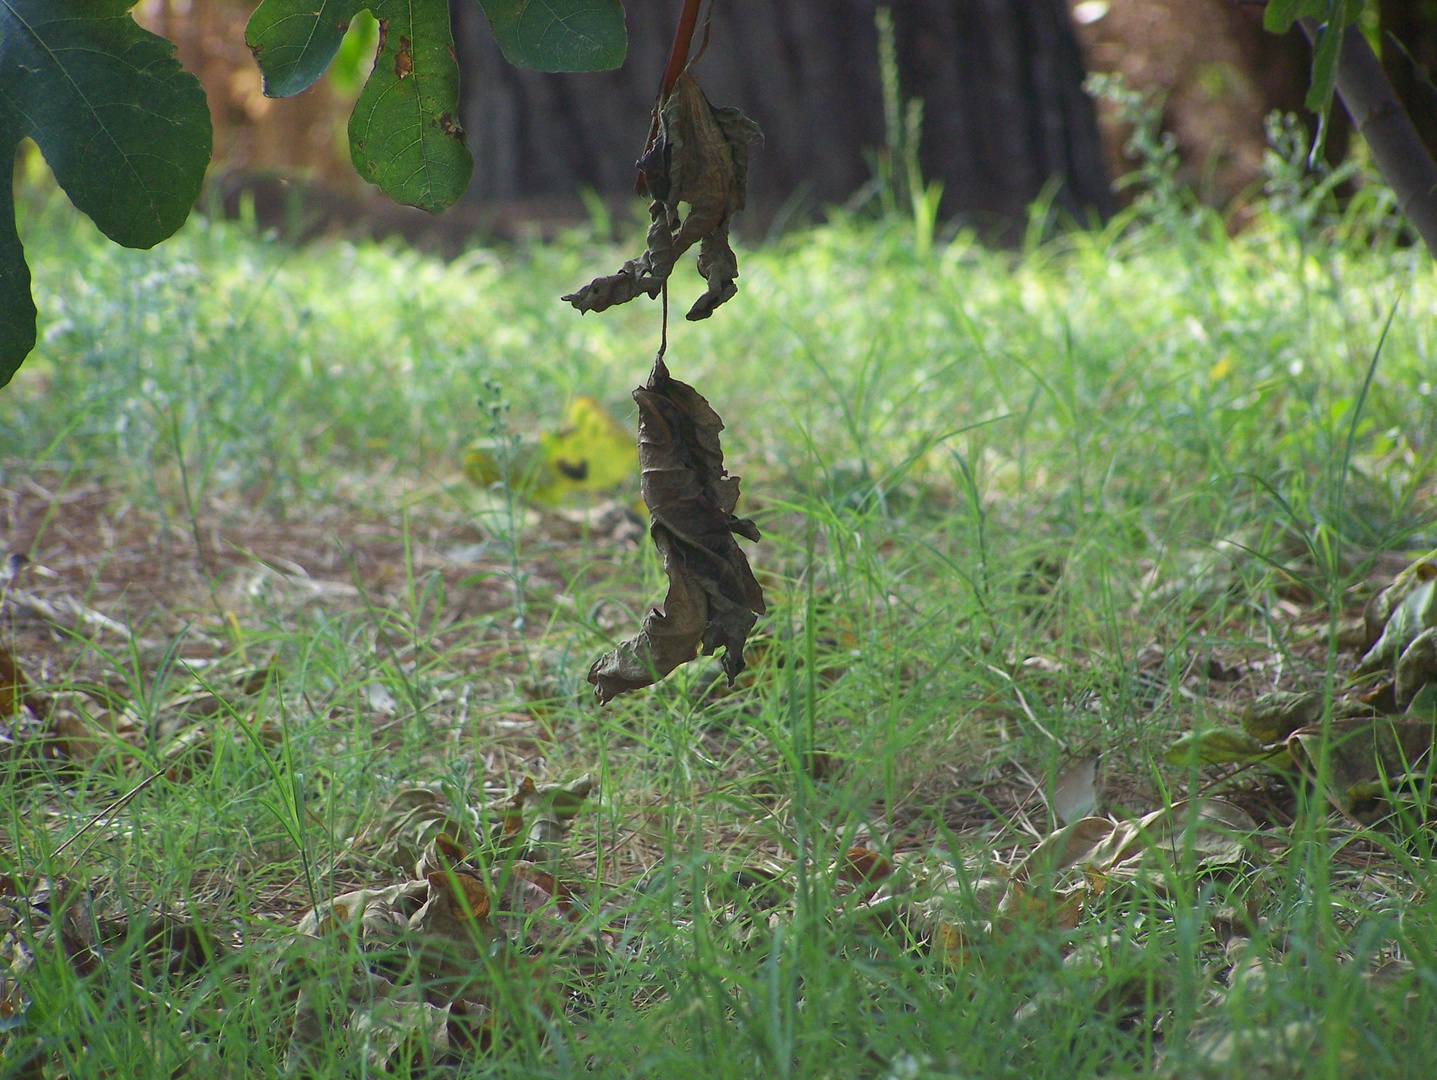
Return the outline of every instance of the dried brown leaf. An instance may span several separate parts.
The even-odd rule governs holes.
[[[731,217],[744,207],[750,145],[762,139],[758,127],[737,109],[713,107],[695,80],[687,73],[680,76],[658,114],[656,139],[637,164],[654,199],[650,207],[651,224],[645,254],[626,263],[617,274],[598,278],[577,292],[563,297],[581,311],[600,311],[642,295],[657,296],[678,258],[696,243],[701,244],[697,267],[709,286],[686,315],[691,322],[705,318],[736,293],[737,261],[728,239]],[[679,203],[687,203],[689,212],[680,219]]]
[[[334,932],[346,937],[354,930],[361,940],[387,944],[400,938],[407,929],[409,919],[419,910],[428,894],[428,883],[423,881],[410,881],[379,889],[361,889],[345,893],[312,909],[301,919],[296,932],[300,937],[323,937]]]
[[[881,853],[862,846],[853,846],[847,850],[839,870],[839,876],[841,880],[857,885],[872,884],[890,876],[893,871],[893,863]]]
[[[624,692],[647,687],[702,651],[707,655],[724,647],[723,666],[730,685],[744,666],[743,649],[747,636],[765,607],[762,590],[733,534],[757,541],[760,533],[752,521],[735,517],[740,479],[726,475],[719,436],[724,423],[703,397],[690,386],[672,378],[660,354],[646,385],[633,391],[639,410],[639,448],[643,496],[652,518],[650,533],[670,583],[663,608],[652,608],[645,618],[640,632],[594,662],[587,677],[602,704]]]
[[[28,693],[28,683],[22,671],[9,652],[0,645],[0,717],[8,716],[16,712]]]
[[[443,834],[455,839],[470,834],[477,817],[467,807],[452,809],[440,795],[426,788],[415,787],[400,790],[393,798],[376,825],[369,830],[368,837],[378,846],[373,856],[376,861],[413,873],[417,864],[435,838]]]
[[[491,803],[488,809],[498,816],[498,822],[491,834],[491,840],[502,850],[518,849],[518,854],[525,859],[549,860],[557,857],[566,832],[566,823],[578,814],[595,785],[591,775],[585,774],[572,782],[535,785],[531,777],[525,777],[515,794],[509,798]]]

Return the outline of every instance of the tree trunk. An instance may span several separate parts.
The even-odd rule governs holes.
[[[1111,201],[1092,104],[1080,89],[1084,71],[1064,0],[907,0],[893,5],[902,93],[925,101],[921,159],[927,178],[944,182],[943,213],[1009,235],[1050,179],[1060,180],[1055,204],[1076,215],[1109,212]],[[759,123],[767,137],[750,173],[751,220],[771,216],[783,205],[817,207],[846,200],[872,177],[871,151],[885,144],[874,0],[733,0],[715,6],[709,46],[695,70],[714,104],[736,104]],[[585,185],[612,199],[629,198],[659,79],[681,5],[680,0],[628,0],[629,55],[619,71],[577,75],[550,75],[515,69],[504,63],[475,0],[452,0],[457,50],[463,78],[461,114],[477,164],[469,200],[541,199],[573,195]]]
[[[1427,0],[1380,0],[1379,9],[1382,65],[1398,98],[1407,112],[1429,152],[1437,158],[1437,95],[1432,84],[1437,72],[1437,8]],[[1402,48],[1392,45],[1394,37]]]

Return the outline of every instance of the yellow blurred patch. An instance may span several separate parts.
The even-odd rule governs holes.
[[[561,429],[540,435],[537,440],[524,440],[507,451],[496,439],[476,442],[465,452],[464,473],[474,483],[483,487],[505,480],[527,499],[544,504],[557,504],[573,492],[606,490],[627,481],[637,472],[638,461],[635,434],[624,428],[604,406],[591,397],[581,396],[570,402]]]
[[[1210,368],[1208,373],[1209,379],[1214,382],[1220,381],[1232,373],[1234,366],[1229,355],[1225,354]]]

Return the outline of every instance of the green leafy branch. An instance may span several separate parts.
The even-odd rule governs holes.
[[[1319,133],[1313,147],[1313,155],[1320,155],[1324,143],[1336,84],[1341,45],[1346,27],[1359,21],[1365,6],[1365,0],[1270,0],[1264,13],[1264,25],[1267,30],[1279,34],[1286,34],[1299,19],[1310,18],[1318,21],[1317,38],[1314,45],[1311,79],[1305,102],[1306,107],[1321,118]]]
[[[147,248],[167,238],[184,223],[199,193],[211,155],[210,116],[202,87],[174,58],[174,44],[138,26],[129,13],[137,0],[0,0],[0,151],[13,157],[22,138],[33,138],[70,200],[108,236],[124,246]],[[351,19],[367,8],[380,23],[376,59],[348,124],[352,158],[358,173],[396,201],[438,213],[461,197],[474,168],[458,118],[459,82],[447,0],[263,0],[249,21],[245,37],[263,73],[266,95],[288,97],[313,84],[333,61]],[[622,0],[479,0],[507,60],[517,65],[548,71],[594,70],[619,66],[627,49]],[[7,384],[36,343],[36,313],[30,289],[31,275],[16,226],[12,184],[0,184],[0,388]]]
[[[1401,209],[1433,255],[1437,255],[1437,167],[1357,23],[1365,9],[1367,0],[1269,0],[1263,16],[1267,30],[1284,34],[1298,23],[1313,46],[1312,76],[1305,105],[1320,116],[1319,131],[1310,156],[1315,160],[1323,151],[1335,91],[1358,132],[1365,139],[1375,164],[1396,196]]]

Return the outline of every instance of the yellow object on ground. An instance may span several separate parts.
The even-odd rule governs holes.
[[[605,490],[619,485],[633,476],[638,464],[635,434],[625,429],[603,405],[591,397],[581,396],[570,402],[561,429],[506,447],[498,440],[484,440],[473,443],[464,456],[464,472],[471,482],[483,486],[506,481],[528,500],[554,505],[573,492]]]

